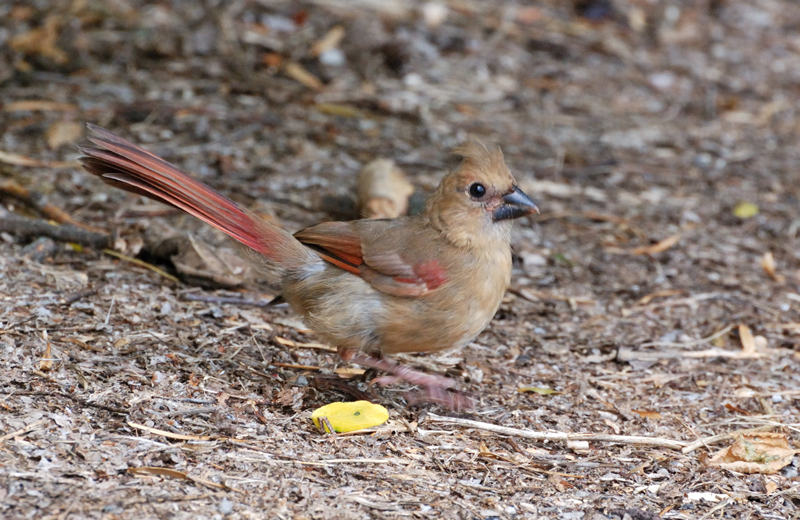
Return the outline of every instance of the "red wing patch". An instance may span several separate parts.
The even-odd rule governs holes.
[[[442,267],[436,260],[432,260],[416,265],[413,269],[414,273],[424,282],[429,290],[433,290],[444,284],[448,279],[446,275],[446,271]]]

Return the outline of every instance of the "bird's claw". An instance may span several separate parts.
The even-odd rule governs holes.
[[[418,391],[409,392],[403,395],[409,405],[432,403],[436,404],[453,411],[459,412],[473,409],[477,403],[475,399],[467,394],[457,391],[450,391],[441,387],[427,387]]]

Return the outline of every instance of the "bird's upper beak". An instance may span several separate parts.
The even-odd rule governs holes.
[[[511,191],[502,197],[503,203],[492,212],[494,222],[495,221],[510,219],[514,219],[539,212],[539,210],[535,203],[521,190],[517,187],[513,186]]]

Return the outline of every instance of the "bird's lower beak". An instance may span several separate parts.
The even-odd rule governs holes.
[[[493,220],[496,221],[509,219],[513,219],[540,212],[535,203],[521,190],[518,187],[514,186],[511,191],[502,197],[504,203],[493,210]]]

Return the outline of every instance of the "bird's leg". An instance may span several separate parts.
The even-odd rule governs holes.
[[[373,383],[383,387],[400,381],[405,381],[414,385],[426,387],[435,387],[443,389],[451,388],[456,384],[452,379],[419,371],[394,361],[390,359],[352,349],[339,347],[338,352],[342,360],[386,372],[392,375],[376,378]]]
[[[426,403],[433,402],[452,410],[465,410],[473,407],[475,403],[474,399],[458,391],[449,391],[455,384],[454,380],[440,376],[418,371],[389,359],[366,353],[357,350],[339,347],[338,352],[342,360],[386,372],[392,375],[375,378],[371,383],[384,386],[400,381],[404,381],[421,387],[421,391],[409,392],[405,396],[409,404]]]

